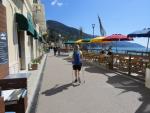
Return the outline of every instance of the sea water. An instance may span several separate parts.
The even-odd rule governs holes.
[[[140,52],[146,52],[147,49],[143,47],[142,48],[140,47],[134,48],[136,47],[112,47],[111,50],[112,48],[112,52],[117,53],[126,53],[131,51]],[[99,52],[102,50],[107,51],[108,49],[108,47],[104,48],[98,47],[94,48],[88,48],[88,50],[98,53]],[[149,48],[147,52],[150,52],[150,48]]]

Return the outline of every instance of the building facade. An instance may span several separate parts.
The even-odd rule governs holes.
[[[8,54],[8,61],[4,64],[0,63],[0,73],[4,67],[7,71],[0,74],[0,78],[5,77],[8,73],[12,74],[17,73],[23,70],[28,71],[28,65],[31,61],[32,60],[38,57],[43,54],[40,51],[43,41],[41,40],[42,38],[42,34],[47,31],[46,30],[46,21],[44,15],[43,5],[37,0],[1,0],[0,3],[0,11],[4,13],[0,16],[0,22],[3,24],[0,24],[0,33],[7,34],[7,47],[8,51],[6,51]],[[39,22],[38,16],[40,15],[43,20]],[[7,61],[7,55],[5,55]],[[34,7],[36,6],[37,8]]]

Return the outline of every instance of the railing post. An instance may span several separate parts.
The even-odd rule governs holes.
[[[131,73],[131,55],[129,53],[129,57],[128,66],[128,75],[132,74]]]
[[[107,57],[108,67],[109,69],[113,70],[113,53],[112,55],[109,55],[108,59]]]

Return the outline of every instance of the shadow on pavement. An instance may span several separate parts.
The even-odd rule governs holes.
[[[108,79],[107,83],[108,83],[115,87],[116,88],[122,89],[125,91],[123,91],[118,95],[124,94],[122,93],[134,92],[138,93],[142,96],[141,97],[137,99],[142,102],[141,106],[137,109],[135,113],[150,113],[150,89],[147,88],[143,85],[145,84],[141,84],[131,79],[124,77],[120,75],[115,75],[117,76],[108,77]]]
[[[86,64],[84,65],[85,68],[84,68],[85,71],[89,72],[89,73],[99,73],[99,74],[103,74],[107,76],[109,76],[109,74],[106,73],[113,73],[113,75],[116,75],[116,74],[114,74],[114,72],[112,72],[111,70],[102,69],[103,69],[92,65],[88,65],[88,64]],[[111,74],[110,75],[111,75]]]
[[[68,57],[70,55],[63,54],[59,54],[61,55],[56,55],[56,57]]]
[[[139,106],[139,108],[134,112],[137,113],[150,113],[150,89],[146,88],[144,85],[144,84],[139,83],[134,80],[124,76],[121,74],[112,72],[108,70],[101,69],[94,66],[87,66],[89,67],[85,68],[85,71],[92,73],[97,73],[102,74],[108,77],[107,83],[111,85],[116,88],[122,89],[125,91],[123,91],[119,94],[117,95],[119,95],[130,92],[135,92],[141,95],[141,97],[137,99],[143,103]]]
[[[72,62],[72,58],[66,57],[62,60],[64,60],[68,62]]]
[[[79,85],[77,83],[77,85],[70,83],[66,84],[63,84],[65,85],[59,86],[58,84],[54,86],[54,87],[43,92],[41,93],[46,96],[51,96],[61,92],[65,90],[66,90],[71,86],[75,87]]]
[[[97,73],[102,74],[108,77],[107,83],[111,85],[116,88],[120,89],[124,89],[123,90],[120,94],[117,95],[119,95],[130,92],[135,92],[141,95],[142,96],[137,99],[143,103],[139,106],[139,108],[134,112],[137,113],[150,113],[150,89],[146,88],[143,83],[142,85],[141,83],[134,81],[136,80],[131,79],[128,77],[123,76],[123,74],[117,73],[107,70],[98,68],[98,67],[91,65],[87,63],[83,63],[85,68],[85,72],[86,71],[90,73]],[[66,61],[70,62],[70,59],[65,58],[64,60],[68,60]],[[128,104],[130,104],[129,102]]]
[[[70,57],[67,57],[63,58],[63,60],[68,61],[66,62],[72,63],[72,58]],[[82,62],[82,66],[89,66],[90,64],[84,61]]]
[[[92,73],[100,73],[104,74],[105,71],[101,69],[97,68],[99,67],[91,66],[89,66],[85,68],[85,71]]]

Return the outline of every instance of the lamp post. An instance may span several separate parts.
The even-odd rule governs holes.
[[[92,24],[93,32],[93,39],[94,37],[94,32],[95,24]]]
[[[58,36],[59,37],[58,44],[60,48],[62,45],[61,41],[62,43],[62,37],[60,33]]]

